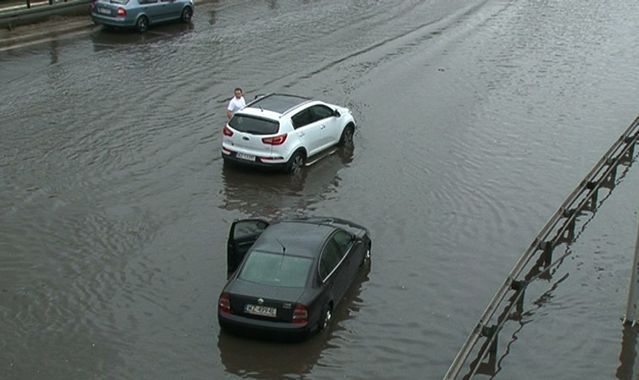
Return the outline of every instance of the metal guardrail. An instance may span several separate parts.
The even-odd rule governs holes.
[[[89,15],[89,4],[91,0],[67,0],[51,4],[47,1],[42,2],[32,3],[30,7],[24,5],[20,6],[14,6],[0,7],[0,27],[11,29],[16,26],[45,20],[52,16],[77,15]]]
[[[619,165],[630,166],[634,160],[635,148],[639,138],[639,116],[610,148],[553,215],[549,221],[541,230],[529,247],[518,260],[508,276],[490,302],[453,361],[443,379],[452,380],[457,378],[480,340],[484,338],[484,342],[477,352],[476,358],[469,365],[469,369],[463,378],[470,379],[480,371],[494,374],[497,350],[497,338],[505,323],[515,315],[522,315],[524,294],[529,283],[538,278],[548,275],[550,269],[559,263],[563,257],[553,262],[552,257],[554,248],[563,243],[570,244],[575,240],[575,228],[577,217],[585,211],[594,213],[598,205],[598,191],[604,187],[612,191],[616,184],[617,169]],[[533,258],[538,255],[537,260],[525,276],[521,277],[524,270]],[[503,305],[503,313],[496,316],[497,309]],[[483,362],[488,354],[489,358],[487,363]],[[508,301],[504,302],[508,296]]]

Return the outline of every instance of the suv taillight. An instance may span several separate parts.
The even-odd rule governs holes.
[[[287,138],[287,134],[281,134],[283,135],[273,136],[275,137],[262,138],[262,142],[265,144],[272,145],[279,145],[283,144],[286,140]]]
[[[124,8],[120,7],[117,10],[117,15],[121,17],[125,17],[127,14],[126,10]]]
[[[304,324],[308,323],[308,312],[307,307],[303,305],[297,304],[294,309],[292,318],[292,322],[296,324]]]
[[[218,311],[224,313],[231,313],[230,302],[230,297],[227,293],[223,293],[220,297],[219,299],[218,306]]]
[[[229,128],[225,126],[223,130],[223,134],[226,136],[230,136],[229,137],[233,136],[233,131],[229,129]]]

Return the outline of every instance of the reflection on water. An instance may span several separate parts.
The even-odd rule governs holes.
[[[310,374],[311,370],[322,356],[322,351],[328,348],[337,347],[339,341],[334,334],[339,331],[343,321],[355,318],[363,301],[360,297],[362,286],[369,280],[370,266],[367,266],[357,273],[357,277],[336,309],[330,327],[326,330],[313,336],[304,342],[286,343],[258,340],[240,337],[221,331],[218,338],[218,346],[222,362],[228,372],[242,376],[261,379],[276,379]]]
[[[636,347],[637,339],[637,325],[623,325],[623,334],[621,352],[619,356],[619,366],[616,372],[616,378],[620,380],[627,380],[636,379],[633,375],[635,368]]]
[[[54,39],[50,43],[51,50],[50,51],[50,55],[51,59],[50,61],[51,65],[57,64],[58,63],[59,55],[58,41]]]
[[[186,34],[193,32],[195,26],[191,23],[185,23],[177,22],[152,26],[146,33],[139,33],[131,29],[123,29],[107,27],[103,26],[92,33],[90,37],[93,43],[94,49],[96,52],[107,49],[120,48],[132,48],[143,45],[150,42],[162,41],[163,43],[169,40],[180,37]]]
[[[240,210],[246,214],[257,217],[265,217],[274,219],[287,215],[301,215],[313,210],[312,205],[320,200],[329,198],[337,193],[341,179],[338,172],[352,162],[354,147],[339,147],[335,153],[304,169],[294,175],[273,171],[261,170],[230,164],[225,164],[222,171],[222,176],[224,193],[223,208],[230,210]]]

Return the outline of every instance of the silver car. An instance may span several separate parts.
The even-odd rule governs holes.
[[[190,22],[193,15],[194,7],[193,0],[94,0],[91,4],[91,17],[95,23],[111,27],[134,28],[141,33],[146,31],[150,25],[165,22],[179,20],[186,23]]]

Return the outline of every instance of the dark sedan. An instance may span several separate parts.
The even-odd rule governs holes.
[[[218,320],[222,329],[244,333],[252,333],[278,338],[303,338],[316,331],[324,329],[329,325],[333,311],[353,282],[360,268],[370,261],[371,241],[367,229],[351,222],[334,218],[315,217],[303,219],[285,220],[270,224],[265,221],[253,219],[236,221],[231,227],[228,243],[227,260],[230,277],[219,298],[218,307]]]

